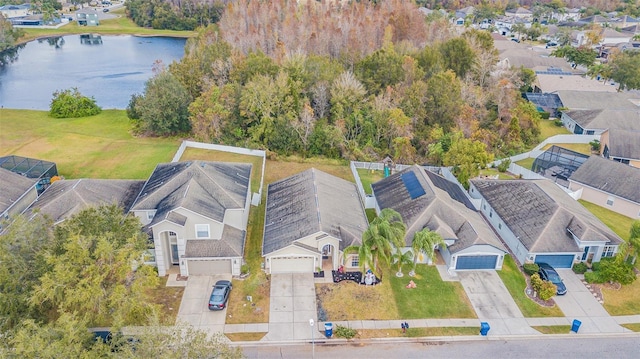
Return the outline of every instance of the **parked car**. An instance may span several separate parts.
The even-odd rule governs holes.
[[[232,282],[225,280],[221,280],[216,282],[214,286],[210,297],[208,306],[209,310],[221,310],[225,309],[228,298],[232,289]]]
[[[520,39],[516,38],[511,38],[511,41],[513,41],[517,43],[520,43]]]
[[[545,47],[547,48],[551,47],[555,47],[558,46],[557,42],[551,41],[547,43]]]
[[[539,267],[538,273],[543,280],[552,282],[557,288],[557,295],[563,295],[567,293],[567,289],[561,278],[558,274],[556,270],[550,265],[546,263],[537,263]]]
[[[109,9],[107,8],[103,8],[103,10],[102,11],[106,13],[107,12],[109,12]]]

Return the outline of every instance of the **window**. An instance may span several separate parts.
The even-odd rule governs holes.
[[[153,219],[155,214],[153,213],[155,212],[147,212],[147,218],[148,220],[152,220]]]
[[[607,199],[606,205],[607,204],[608,206],[612,206],[614,202],[614,198],[610,196]]]
[[[358,267],[359,265],[359,256],[355,255],[351,257],[351,266],[354,267]]]
[[[204,238],[208,238],[210,237],[209,230],[209,225],[207,224],[196,224],[196,238],[200,239]]]
[[[483,209],[486,210],[486,204],[483,204]]]
[[[613,257],[615,254],[615,246],[605,246],[602,255],[602,257]]]
[[[491,209],[489,216],[491,218],[493,213]]]
[[[498,226],[500,230],[502,229],[502,225],[500,222]]]

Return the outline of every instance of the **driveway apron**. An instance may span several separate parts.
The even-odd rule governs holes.
[[[578,333],[594,333],[605,332],[607,333],[624,332],[628,330],[618,325],[614,317],[613,319],[602,305],[596,298],[589,288],[587,288],[573,271],[569,269],[557,269],[567,288],[567,293],[562,296],[555,296],[554,299],[559,308],[561,309],[567,318],[580,320],[582,322]]]
[[[271,275],[270,303],[269,332],[261,341],[312,340],[312,334],[315,339],[319,339],[320,335],[317,324],[311,327],[308,319],[312,319],[317,323],[316,300],[313,273],[283,273]]]
[[[541,334],[528,325],[526,320],[500,278],[495,271],[470,271],[466,272],[458,272],[457,274],[464,289],[480,321],[489,323],[490,327],[489,335],[528,334]]]
[[[227,309],[219,311],[210,311],[208,308],[208,301],[214,284],[219,280],[231,280],[231,274],[226,275],[202,276],[189,276],[178,313],[177,318],[177,322],[185,322],[190,324],[195,328],[209,333],[220,332],[224,330]]]

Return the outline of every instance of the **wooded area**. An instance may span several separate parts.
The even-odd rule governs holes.
[[[198,36],[188,41],[184,58],[159,72],[148,84],[144,96],[133,97],[128,110],[141,132],[156,135],[172,135],[189,125],[196,140],[266,149],[278,155],[318,156],[363,160],[379,160],[388,155],[400,162],[460,166],[452,159],[469,158],[460,154],[481,151],[483,159],[517,153],[538,141],[540,115],[533,106],[520,97],[520,87],[527,87],[534,78],[525,70],[496,70],[497,54],[489,32],[471,30],[458,36],[445,18],[426,19],[412,2],[389,0],[375,5],[369,2],[356,2],[330,6],[325,2],[298,3],[294,1],[278,0],[269,2],[241,1],[228,6],[217,28],[211,27],[201,29]],[[149,113],[164,112],[160,128]],[[165,77],[174,77],[171,86],[155,86],[156,81],[168,81]],[[194,102],[182,95],[181,87],[187,90]],[[188,105],[188,114],[171,109],[181,109]]]

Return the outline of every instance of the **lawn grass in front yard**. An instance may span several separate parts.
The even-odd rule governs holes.
[[[316,284],[316,295],[319,307],[323,309],[326,314],[327,321],[366,320],[381,320],[400,319],[398,312],[390,281],[383,278],[382,283],[374,286],[367,286],[358,284],[352,281],[344,281],[337,283],[330,283]]]
[[[556,135],[566,134],[570,134],[572,133],[563,126],[558,126],[555,124],[555,120],[540,120],[540,131],[541,129],[540,139],[543,140]]]
[[[595,204],[583,200],[579,200],[580,203],[624,240],[628,240],[633,219]]]
[[[131,125],[124,110],[106,110],[95,116],[69,119],[56,119],[49,117],[47,111],[0,109],[0,156],[15,155],[40,159],[56,163],[59,173],[68,179],[86,178],[105,179],[147,179],[157,164],[161,162],[170,162],[181,141],[175,138],[163,138],[135,137],[130,133]]]
[[[147,291],[146,294],[149,302],[160,306],[159,314],[160,316],[159,320],[161,325],[175,325],[176,320],[184,291],[184,287],[167,287],[166,284],[169,276],[159,277],[159,282],[157,286]]]
[[[233,279],[233,289],[230,296],[228,305],[226,323],[230,324],[251,323],[265,323],[269,321],[270,295],[270,283],[266,275],[263,271],[259,270],[253,273],[247,278],[243,280]],[[252,301],[250,303],[247,298],[248,295],[252,297]]]
[[[234,342],[239,341],[258,341],[264,337],[267,333],[265,332],[248,332],[244,333],[225,333],[224,335],[230,340]]]
[[[572,326],[570,325],[556,325],[552,326],[532,326],[532,328],[543,334],[569,334],[571,331]]]
[[[622,324],[620,325],[626,328],[635,332],[640,332],[640,323],[631,323],[627,324]]]
[[[399,317],[396,319],[446,318],[477,318],[477,317],[463,288],[459,282],[446,282],[442,280],[435,266],[420,264],[416,266],[416,277],[409,277],[405,272],[405,276],[400,278],[391,273],[396,271],[390,270],[386,276],[387,281],[391,283],[391,287],[398,310]],[[405,287],[412,279],[417,287],[409,289]]]
[[[497,271],[497,272],[511,295],[525,317],[563,317],[564,315],[560,309],[556,306],[552,307],[544,307],[533,301],[526,295],[525,290],[527,285],[524,275],[519,269],[511,256],[505,256],[502,270]]]
[[[384,338],[389,337],[427,337],[450,336],[463,336],[478,335],[480,331],[480,327],[430,327],[426,328],[409,328],[404,334],[400,328],[396,329],[363,329],[357,330],[356,339]]]
[[[636,279],[632,284],[626,285],[622,285],[620,289],[617,290],[612,288],[601,287],[601,291],[603,295],[604,302],[604,306],[608,313],[613,316],[626,315],[636,315],[640,314],[640,280]]]
[[[357,171],[363,186],[364,190],[366,194],[372,194],[371,184],[379,181],[384,178],[384,173],[383,171],[358,168]]]

